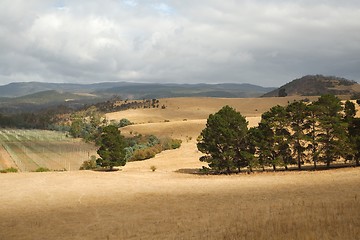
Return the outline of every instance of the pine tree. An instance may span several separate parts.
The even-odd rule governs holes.
[[[345,158],[350,149],[347,128],[347,123],[343,119],[341,112],[343,110],[340,99],[333,95],[322,95],[315,104],[318,108],[319,113],[318,114],[319,127],[321,131],[319,135],[318,141],[320,145],[320,153],[319,157],[326,163],[327,167],[330,167],[331,162],[341,157]]]
[[[114,125],[110,125],[103,128],[100,137],[99,144],[100,142],[100,147],[97,152],[100,157],[96,163],[102,167],[109,167],[110,170],[112,170],[114,166],[124,166],[126,163],[125,152],[126,142],[124,137],[120,133],[117,127],[113,126]]]
[[[261,124],[263,125],[264,135],[263,135],[266,139],[268,145],[266,150],[267,156],[270,160],[275,172],[277,165],[284,165],[286,170],[288,165],[293,163],[293,161],[289,144],[290,138],[290,133],[288,129],[290,123],[286,115],[286,109],[282,106],[277,105],[273,107],[267,112],[265,112],[262,116]]]
[[[302,102],[296,101],[289,104],[286,108],[287,113],[287,117],[290,122],[290,145],[293,151],[292,151],[295,156],[297,161],[298,169],[301,170],[301,166],[303,162],[303,158],[305,155],[305,151],[307,148],[308,138],[306,134],[309,129],[311,125],[309,121],[309,113],[307,105]]]
[[[234,109],[228,106],[225,106],[216,113],[210,115],[207,121],[206,128],[202,130],[198,140],[197,146],[200,152],[207,154],[199,159],[209,163],[209,167],[219,172],[225,171],[229,174],[235,166],[239,171],[241,167],[247,166],[248,155],[242,152],[247,150],[246,139],[248,129],[247,127],[248,123],[242,115]]]

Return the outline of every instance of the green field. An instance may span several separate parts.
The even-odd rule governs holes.
[[[88,160],[91,155],[96,155],[96,147],[92,144],[85,143],[78,139],[67,137],[65,133],[51,131],[39,130],[2,129],[0,129],[0,169],[5,169],[11,167],[17,168],[20,172],[33,171],[41,167],[59,171],[64,170],[78,170],[83,161]]]

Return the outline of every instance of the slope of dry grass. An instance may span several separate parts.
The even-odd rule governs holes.
[[[360,200],[360,168],[315,172],[268,173],[264,174],[223,176],[200,176],[170,172],[150,172],[122,171],[110,173],[86,172],[0,174],[0,188],[3,192],[0,196],[0,239],[356,239],[360,233]]]
[[[353,168],[324,171],[264,173],[223,176],[207,176],[179,173],[196,168],[200,168],[203,164],[198,160],[201,155],[196,148],[196,138],[205,125],[208,115],[215,112],[228,103],[247,117],[251,125],[256,125],[260,118],[260,114],[276,104],[286,105],[289,98],[276,99],[167,99],[167,109],[140,109],[108,114],[108,118],[113,119],[127,118],[137,124],[123,128],[122,132],[128,134],[132,133],[151,134],[181,138],[183,143],[180,149],[162,152],[152,159],[145,161],[128,163],[121,171],[108,173],[90,171],[34,173],[0,174],[0,239],[248,239],[357,239],[360,234],[359,226],[360,222],[360,168]],[[150,170],[150,166],[157,166],[155,173]]]

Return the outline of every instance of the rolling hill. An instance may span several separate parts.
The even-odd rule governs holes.
[[[152,84],[140,83],[118,82],[110,82],[90,84],[52,83],[30,82],[18,82],[0,86],[0,113],[15,113],[25,111],[42,109],[50,106],[65,105],[74,108],[80,107],[86,104],[92,104],[106,101],[118,95],[121,99],[153,99],[177,97],[210,97],[233,98],[243,98],[258,97],[275,88],[266,88],[249,84]]]
[[[106,96],[119,95],[123,98],[135,99],[150,98],[177,97],[192,97],[196,96],[211,97],[225,97],[229,98],[236,97],[258,97],[274,89],[275,88],[267,88],[250,84],[167,84],[116,82],[111,82],[88,84],[55,83],[29,82],[17,82],[1,86],[0,87],[0,97],[19,97],[40,92],[55,90],[59,92],[80,93],[90,93],[99,96]]]
[[[293,96],[297,95],[304,96],[319,96],[324,94],[345,95],[351,95],[355,93],[360,92],[360,85],[355,81],[350,80],[343,78],[331,76],[315,75],[309,75],[296,79],[282,86],[281,87],[263,95],[262,97],[274,97]]]

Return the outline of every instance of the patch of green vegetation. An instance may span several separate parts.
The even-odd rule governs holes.
[[[40,167],[38,168],[33,172],[49,172],[52,171],[48,168],[44,167]]]
[[[13,167],[11,167],[6,169],[0,170],[0,173],[17,173],[18,171],[19,170]]]
[[[164,138],[160,139],[153,135],[146,135],[144,136],[140,134],[136,136],[127,139],[128,143],[128,147],[125,148],[127,161],[136,161],[149,159],[155,157],[155,155],[165,150],[175,149],[180,147],[182,141],[178,139]]]

